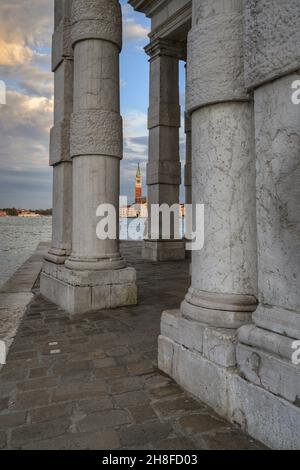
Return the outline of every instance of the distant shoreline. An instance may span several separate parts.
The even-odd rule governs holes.
[[[5,208],[4,209],[0,209],[0,218],[11,217],[32,218],[43,217],[47,217],[52,216],[52,209],[41,209],[33,210],[29,209]]]

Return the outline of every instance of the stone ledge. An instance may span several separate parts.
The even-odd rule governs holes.
[[[300,408],[262,388],[248,382],[239,376],[235,369],[226,369],[213,363],[205,358],[199,353],[186,349],[175,342],[164,336],[159,336],[159,344],[158,365],[161,370],[171,377],[181,386],[195,397],[209,405],[219,414],[248,432],[251,436],[259,440],[273,449],[300,450]]]
[[[238,338],[239,342],[245,345],[259,349],[285,359],[290,360],[293,352],[292,344],[293,346],[294,339],[273,332],[262,328],[259,328],[254,325],[245,325],[239,329],[238,334]]]
[[[260,305],[254,314],[253,319],[256,325],[261,328],[283,335],[296,339],[300,339],[300,317],[299,313],[282,308]]]
[[[296,404],[300,397],[300,367],[292,364],[291,356],[294,351],[291,348],[290,361],[286,360],[256,348],[240,344],[237,346],[237,360],[241,374],[250,382],[267,390],[291,402]]]

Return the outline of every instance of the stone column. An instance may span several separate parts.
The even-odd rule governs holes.
[[[54,126],[51,130],[50,141],[50,164],[53,168],[53,213],[52,222],[53,226],[52,235],[52,245],[50,251],[46,256],[46,260],[58,264],[63,264],[71,252],[72,242],[72,162],[70,156],[70,120],[73,104],[73,52],[71,44],[70,31],[71,27],[70,22],[72,0],[55,0],[55,31],[53,37],[52,60],[52,69],[54,73]]]
[[[151,204],[168,204],[171,208],[172,204],[179,204],[179,189],[181,181],[181,168],[179,152],[180,105],[179,96],[179,61],[183,56],[184,51],[181,43],[156,38],[146,49],[150,57],[150,102],[148,123],[149,133],[149,162],[147,168],[148,204],[149,220],[151,216]],[[151,225],[149,221],[148,229],[148,238],[144,241],[143,252],[143,257],[150,260],[159,261],[174,259],[183,259],[185,255],[183,241],[174,239],[174,227],[171,227],[171,240],[163,239],[161,223],[160,222],[158,239],[150,239]]]
[[[55,275],[61,281],[48,295],[72,313],[91,311],[106,308],[135,304],[137,300],[137,292],[135,282],[135,269],[126,268],[126,263],[120,254],[118,236],[120,172],[120,161],[122,157],[122,119],[120,115],[119,78],[119,55],[122,43],[122,27],[121,8],[118,0],[73,0],[71,37],[74,50],[74,93],[73,112],[71,122],[71,155],[73,163],[73,227],[72,252],[65,264],[66,268]],[[97,225],[101,220],[97,214],[97,208],[102,204],[108,204],[115,209],[115,219],[117,226],[117,239],[99,239],[96,233]],[[114,224],[113,218],[110,223]]]
[[[192,204],[192,146],[191,125],[191,121],[190,117],[187,112],[185,115],[185,125],[186,145],[186,149],[185,172],[185,200],[186,204]]]
[[[289,448],[300,448],[300,411],[299,407],[300,387],[300,370],[297,362],[300,336],[300,295],[299,290],[300,268],[300,110],[299,93],[294,97],[300,82],[300,60],[299,56],[300,38],[299,31],[300,3],[289,0],[283,3],[273,0],[266,2],[263,9],[259,8],[255,1],[245,0],[245,32],[246,64],[245,71],[247,86],[254,90],[255,109],[257,172],[258,263],[259,306],[253,317],[254,324],[240,329],[237,353],[238,363],[242,373],[251,383],[256,385],[256,403],[262,403],[264,391],[268,391],[269,400],[273,408],[281,406],[276,418],[270,417],[277,427],[277,433]],[[281,423],[278,427],[277,420]]]
[[[185,200],[186,204],[192,204],[192,146],[191,123],[191,117],[190,115],[186,110],[185,115],[185,126],[186,144],[185,167],[185,171],[184,175],[185,177],[184,181],[185,187]],[[186,109],[187,107],[188,88],[187,81],[188,83],[187,72],[187,64],[185,65],[186,75]]]
[[[192,252],[192,285],[182,305],[182,312],[184,316],[219,327],[234,328],[248,322],[257,305],[256,226],[254,133],[253,105],[245,87],[243,76],[243,21],[241,1],[215,1],[213,10],[209,0],[193,0],[193,27],[189,35],[188,56],[188,84],[187,107],[191,114],[192,126],[193,203],[205,205],[205,242],[203,250]]]
[[[256,204],[253,102],[245,87],[244,78],[243,43],[243,18],[242,1],[223,0],[193,0],[193,25],[188,37],[188,53],[187,110],[191,116],[192,140],[192,194],[193,204],[205,204],[205,242],[202,250],[192,252],[192,284],[181,306],[181,310],[163,313],[161,335],[159,342],[159,367],[172,376],[184,387],[224,415],[228,413],[228,395],[225,371],[236,365],[235,347],[238,326],[251,322],[252,312],[257,308],[257,277]]]
[[[300,166],[300,110],[298,85],[300,65],[299,58],[300,39],[299,32],[300,4],[294,1],[265,0],[261,3],[254,0],[193,0],[193,27],[189,37],[188,72],[188,100],[192,118],[193,201],[206,203],[204,250],[193,254],[192,286],[180,310],[163,313],[159,343],[159,367],[178,381],[182,386],[268,446],[278,449],[300,449],[299,366],[300,314],[299,280],[300,272]],[[256,295],[260,301],[257,310],[251,315],[256,306]],[[249,99],[254,93],[254,107]],[[256,280],[256,264],[258,273],[258,284]]]

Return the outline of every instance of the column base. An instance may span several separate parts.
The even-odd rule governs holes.
[[[231,330],[213,327],[186,319],[177,311],[163,312],[158,351],[158,366],[165,373],[170,376],[182,387],[194,396],[209,405],[219,414],[249,433],[252,437],[275,449],[300,449],[300,406],[264,388],[261,383],[251,383],[241,375],[236,365],[236,334]]]
[[[56,264],[63,265],[65,262],[70,253],[69,251],[65,249],[61,249],[51,248],[47,254],[46,252],[45,259],[46,260]]]
[[[252,323],[252,314],[258,305],[255,296],[247,295],[225,294],[201,291],[190,288],[184,300],[181,305],[181,310],[184,317],[200,322],[222,328],[236,329],[245,324]]]
[[[183,240],[144,240],[142,252],[142,256],[145,260],[158,262],[159,261],[185,260],[185,244]]]
[[[46,298],[72,314],[85,313],[105,309],[109,309],[137,304],[137,297],[136,274],[135,269],[127,267],[122,269],[99,271],[77,271],[71,270],[63,266],[45,261],[40,280],[40,292]]]

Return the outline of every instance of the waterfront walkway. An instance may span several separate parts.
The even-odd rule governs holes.
[[[139,243],[125,243],[122,248],[127,259],[137,270],[139,293],[139,306],[69,317],[67,313],[37,295],[32,300],[24,316],[9,354],[8,361],[0,373],[0,449],[125,449],[258,449],[263,447],[217,416],[209,408],[193,399],[156,368],[157,340],[162,310],[178,307],[189,285],[188,262],[151,263],[142,261]]]

